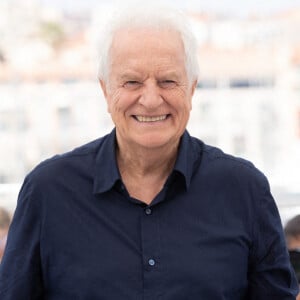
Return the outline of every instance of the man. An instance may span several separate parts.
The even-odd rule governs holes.
[[[110,134],[64,155],[57,156],[42,163],[26,177],[19,196],[18,205],[8,238],[8,244],[0,272],[0,300],[35,299],[83,299],[120,300],[147,299],[177,300],[190,299],[217,300],[221,299],[282,300],[296,299],[297,284],[290,266],[280,219],[266,179],[251,163],[228,155],[190,136],[185,129],[189,118],[192,98],[197,82],[198,72],[196,46],[182,16],[174,12],[147,8],[137,8],[117,17],[102,44],[102,58],[99,70],[100,82],[115,128]]]
[[[285,237],[286,237],[287,246],[289,250],[300,250],[300,215],[296,215],[296,216],[289,220],[286,224],[284,228]]]
[[[289,220],[285,226],[284,231],[286,239],[287,246],[289,251],[290,259],[292,265],[296,273],[297,278],[299,285],[300,283],[300,215],[298,215]],[[300,300],[300,292],[299,294],[296,300]]]

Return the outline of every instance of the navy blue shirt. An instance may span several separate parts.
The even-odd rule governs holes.
[[[0,300],[48,299],[63,300],[73,299],[98,300],[178,300],[242,300],[285,300],[294,299],[297,292],[297,283],[289,262],[280,219],[265,176],[249,162],[225,154],[218,149],[207,145],[185,132],[182,138],[175,167],[161,191],[149,205],[130,197],[120,177],[115,156],[116,139],[114,131],[108,135],[68,153],[43,162],[27,176],[20,192],[17,207],[9,233],[6,251],[0,269]]]

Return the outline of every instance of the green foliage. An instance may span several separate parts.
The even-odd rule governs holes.
[[[40,31],[41,37],[55,49],[59,48],[62,43],[65,39],[65,33],[63,27],[59,23],[51,22],[42,22],[40,26]]]

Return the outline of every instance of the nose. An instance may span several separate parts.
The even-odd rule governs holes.
[[[162,96],[160,92],[160,89],[156,82],[146,82],[148,83],[144,83],[144,85],[142,89],[142,92],[139,99],[139,103],[148,109],[154,109],[160,106],[163,102],[164,101]]]

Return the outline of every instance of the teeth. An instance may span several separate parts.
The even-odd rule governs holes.
[[[155,116],[151,117],[145,116],[138,116],[137,114],[136,119],[140,122],[153,122],[165,120],[167,117],[167,115]]]

